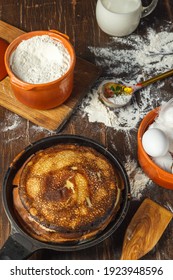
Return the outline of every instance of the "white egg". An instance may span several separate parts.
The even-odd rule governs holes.
[[[166,126],[167,125],[171,127],[173,127],[173,107],[169,108],[165,111],[165,112],[163,116]]]
[[[153,157],[152,159],[156,164],[157,165],[164,170],[170,173],[172,173],[172,169],[173,161],[172,155],[168,152],[166,155],[159,157]]]
[[[147,154],[153,157],[158,157],[163,156],[168,152],[169,146],[169,141],[167,137],[164,132],[157,128],[149,128],[143,135],[142,140],[142,144],[144,149]]]
[[[159,122],[164,124],[164,125],[168,127],[173,128],[173,99],[169,100],[166,104],[162,105],[159,113],[158,120]]]

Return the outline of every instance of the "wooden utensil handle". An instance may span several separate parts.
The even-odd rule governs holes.
[[[160,80],[162,80],[173,75],[173,69],[172,69],[164,73],[162,73],[160,74],[147,80],[140,83],[142,86],[143,87],[147,86]]]
[[[150,251],[153,248],[160,238],[173,216],[171,212],[149,199],[145,199],[143,203],[142,203],[133,217],[126,231],[123,245],[123,249],[121,257],[121,260],[136,260],[140,258]]]

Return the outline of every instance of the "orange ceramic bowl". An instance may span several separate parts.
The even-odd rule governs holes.
[[[50,109],[55,107],[63,103],[71,94],[73,86],[74,70],[76,59],[75,53],[67,35],[66,35],[54,30],[49,31],[35,31],[23,34],[15,39],[8,47],[5,54],[5,64],[8,74],[10,78],[10,82],[15,96],[19,101],[27,106],[37,109]],[[47,83],[37,84],[31,84],[23,81],[14,75],[10,68],[10,57],[13,52],[21,42],[21,41],[29,39],[34,36],[40,36],[43,35],[48,35],[53,39],[57,41],[61,42],[68,51],[70,55],[71,61],[70,66],[67,72],[62,76],[56,80]]]
[[[156,108],[148,113],[144,118],[141,123],[138,130],[137,140],[138,146],[138,157],[139,163],[144,171],[150,179],[158,185],[165,188],[169,189],[173,189],[173,174],[167,172],[162,169],[154,163],[144,150],[142,144],[142,137],[144,133],[148,128],[151,123],[153,123],[158,114],[159,108]]]

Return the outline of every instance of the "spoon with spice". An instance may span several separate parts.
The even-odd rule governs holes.
[[[4,79],[7,75],[7,72],[5,66],[4,59],[4,55],[7,48],[9,44],[7,41],[2,38],[0,38],[0,81]]]
[[[145,81],[135,84],[137,85],[132,85],[117,83],[113,80],[108,80],[102,83],[101,84],[98,89],[99,99],[107,106],[113,108],[117,108],[122,107],[128,104],[130,101],[134,93],[139,90],[157,81],[161,80],[170,76],[173,75],[173,69],[163,73],[162,73]]]

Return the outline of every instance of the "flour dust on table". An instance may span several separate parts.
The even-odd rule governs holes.
[[[147,113],[154,108],[161,105],[169,100],[169,98],[165,89],[165,80],[158,82],[156,86],[153,84],[135,93],[130,103],[126,106],[118,109],[114,109],[107,107],[99,100],[97,90],[100,83],[108,79],[115,79],[115,82],[130,84],[135,84],[141,81],[146,80],[163,72],[165,72],[173,68],[173,45],[173,33],[168,31],[171,29],[171,23],[166,23],[164,27],[161,27],[161,31],[157,33],[151,28],[149,28],[147,33],[144,37],[134,34],[124,38],[112,37],[112,42],[108,47],[102,48],[97,48],[89,47],[90,51],[95,54],[95,61],[98,66],[104,69],[106,77],[101,77],[97,84],[88,94],[81,104],[80,109],[82,116],[87,117],[89,122],[95,122],[104,124],[106,127],[111,128],[116,131],[121,131],[125,134],[126,142],[128,148],[132,145],[134,140],[130,135],[131,135],[130,131],[137,130],[140,122]],[[135,160],[126,155],[124,165],[127,171],[130,180],[132,196],[135,199],[140,199],[143,191],[148,184],[152,188],[152,182],[143,172]],[[173,89],[173,82],[169,81],[170,93]],[[122,47],[116,48],[117,45]]]
[[[41,132],[45,133],[46,135],[47,136],[55,134],[55,131],[51,131],[43,128],[44,127],[34,125],[27,120],[26,123],[26,125],[23,131],[22,132],[23,122],[23,118],[15,114],[10,111],[5,111],[4,119],[2,123],[2,121],[0,121],[0,129],[2,124],[3,128],[1,130],[3,134],[4,132],[4,140],[2,140],[6,143],[14,142],[18,139],[20,139],[25,135],[29,140],[30,136],[34,135],[34,138],[36,138],[37,134]],[[6,133],[8,133],[8,137],[5,137]],[[21,134],[19,134],[19,131],[21,131]]]
[[[146,186],[151,184],[152,183],[150,179],[144,174],[141,168],[137,166],[137,162],[135,160],[131,160],[129,156],[126,156],[125,168],[127,172],[129,178],[131,189],[131,195],[133,199],[139,199],[142,197],[142,193]]]
[[[128,83],[135,84],[143,80],[145,80],[162,72],[168,71],[173,68],[173,54],[169,55],[173,52],[173,32],[164,31],[162,26],[163,31],[156,33],[151,27],[147,32],[146,36],[142,37],[137,35],[131,35],[125,38],[112,37],[112,46],[104,48],[96,48],[90,47],[90,51],[94,53],[96,58],[96,64],[106,71],[106,75],[113,75],[110,77],[117,79],[121,83]],[[164,90],[165,81],[157,83],[157,92],[154,84],[147,87],[135,93],[130,104],[122,108],[113,110],[105,107],[98,98],[97,90],[97,86],[88,93],[86,99],[84,99],[80,109],[84,115],[87,115],[90,122],[96,122],[103,123],[107,126],[115,129],[128,130],[134,129],[142,118],[154,107],[161,105],[160,103],[168,101],[166,96],[164,93],[164,99],[160,100],[160,96]],[[116,44],[121,44],[121,49],[116,49]],[[108,78],[102,77],[98,83]],[[169,24],[167,24],[164,29],[169,29]],[[170,92],[173,87],[173,84],[170,84]]]
[[[19,126],[23,126],[22,125],[21,117],[20,117],[16,114],[11,113],[10,111],[6,111],[5,113],[5,117],[2,123],[1,123],[0,121],[0,127],[1,125],[2,124],[4,126],[2,130],[2,132],[5,132],[15,130],[15,129],[21,127]],[[4,125],[5,123],[5,127]]]

